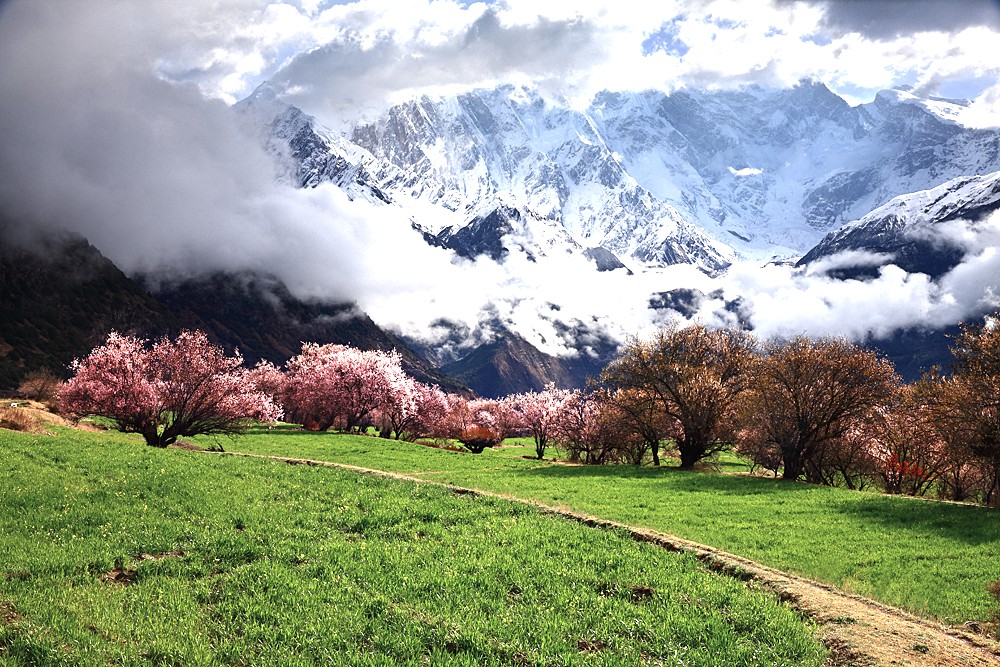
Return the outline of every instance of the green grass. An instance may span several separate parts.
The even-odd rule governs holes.
[[[240,450],[335,461],[417,475],[423,478],[523,497],[661,531],[720,548],[788,572],[795,573],[908,610],[916,614],[954,624],[988,618],[993,604],[984,587],[1000,578],[1000,514],[996,510],[785,482],[773,479],[626,466],[583,467],[525,459],[533,451],[527,443],[490,450],[476,456],[365,437],[307,433],[287,428],[254,432],[230,446]],[[723,460],[723,469],[738,469],[740,464],[733,458]]]
[[[0,433],[0,665],[609,665],[632,664],[737,665],[820,665],[825,655],[814,639],[814,628],[765,593],[703,570],[694,559],[635,542],[619,531],[594,529],[513,503],[333,469],[144,447],[135,436],[56,429],[58,437]],[[322,449],[378,444],[389,457],[416,459],[414,447],[374,440],[261,431],[238,445],[309,443]],[[112,571],[125,571],[128,585],[107,581]],[[513,458],[513,471],[530,472],[527,460]],[[467,455],[477,466],[492,459]],[[437,450],[419,448],[433,462]]]

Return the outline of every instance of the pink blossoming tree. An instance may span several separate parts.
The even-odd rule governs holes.
[[[387,401],[378,411],[375,419],[382,437],[408,440],[412,441],[433,433],[438,423],[445,418],[449,408],[447,397],[439,387],[425,384],[408,377],[396,384]]]
[[[222,349],[211,344],[204,333],[197,331],[183,331],[174,341],[164,337],[149,347],[148,341],[111,332],[104,345],[95,348],[87,357],[72,364],[74,375],[60,391],[59,400],[62,411],[75,417],[98,416],[112,420],[119,431],[140,433],[149,446],[166,447],[182,437],[204,434],[236,435],[244,432],[254,421],[273,421],[281,418],[281,410],[266,393],[257,387],[238,352],[233,356],[227,356]]]
[[[521,421],[526,428],[530,429],[535,443],[536,454],[538,459],[543,458],[549,441],[555,431],[557,421],[564,403],[570,398],[571,394],[568,390],[558,389],[551,384],[542,392],[527,392],[511,397],[515,410],[520,414]]]
[[[324,431],[334,427],[346,430],[360,430],[374,423],[375,413],[389,406],[393,398],[411,381],[402,369],[400,356],[395,352],[365,351],[349,346],[329,344],[304,343],[300,354],[288,361],[287,366],[284,400],[286,410],[292,418],[308,427]]]

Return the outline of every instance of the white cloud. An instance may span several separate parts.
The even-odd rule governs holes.
[[[739,169],[729,166],[728,169],[731,174],[738,177],[745,177],[763,174],[763,170],[759,168],[746,167]]]
[[[218,3],[179,2],[142,5],[78,2],[69,12],[104,17],[119,34],[109,38],[120,42],[130,34],[141,35],[142,48],[159,73],[173,81],[196,83],[203,94],[230,102],[246,95],[264,79],[276,78],[296,92],[295,100],[330,123],[357,107],[371,107],[414,93],[494,84],[502,79],[530,80],[557,94],[585,103],[598,90],[735,86],[750,83],[789,87],[803,78],[819,79],[854,102],[869,100],[877,90],[905,83],[929,93],[959,81],[975,96],[1000,76],[1000,50],[996,49],[999,10],[986,0],[965,0],[961,3],[921,3],[921,11],[897,11],[889,21],[876,6],[890,3],[699,0],[647,3],[598,0],[541,3],[531,0],[463,4],[450,0],[364,0],[335,4],[246,0],[223,0]],[[669,48],[644,48],[647,39],[665,29]],[[54,13],[66,5],[43,0],[36,4]],[[88,34],[89,17],[82,15],[81,35]],[[975,122],[984,123],[994,116],[982,112]]]
[[[961,122],[967,126],[977,128],[1000,127],[1000,83],[985,90],[974,99],[962,117]]]
[[[762,337],[787,337],[799,334],[845,336],[854,340],[862,340],[869,336],[884,337],[899,329],[915,327],[939,328],[1000,306],[1000,213],[993,213],[988,219],[971,224],[958,221],[938,226],[943,237],[952,242],[959,241],[968,253],[958,265],[935,282],[922,273],[908,273],[893,264],[883,265],[875,278],[864,280],[840,280],[829,276],[831,270],[844,266],[875,266],[885,262],[886,257],[867,253],[845,253],[814,264],[804,269],[772,265],[762,268],[747,264],[736,265],[718,283],[730,299],[740,295],[745,301],[753,329]]]

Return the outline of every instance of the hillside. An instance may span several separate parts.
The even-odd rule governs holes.
[[[480,396],[495,398],[514,393],[543,390],[549,383],[565,388],[582,388],[588,378],[596,378],[610,358],[610,352],[604,359],[585,356],[570,358],[562,358],[544,354],[515,333],[508,332],[499,335],[491,342],[479,346],[460,360],[444,365],[441,370],[472,388]]]
[[[175,329],[179,322],[169,309],[129,278],[84,239],[71,236],[52,237],[36,241],[30,249],[15,244],[0,230],[0,388],[14,388],[26,372],[47,369],[63,376],[68,362],[85,354],[104,339],[111,329],[144,337]]]
[[[281,282],[269,276],[221,274],[177,281],[129,278],[83,238],[66,236],[38,238],[29,246],[16,245],[0,236],[0,388],[15,388],[25,373],[43,368],[65,376],[68,364],[102,342],[111,330],[147,338],[173,334],[183,328],[198,328],[229,350],[238,348],[249,365],[263,358],[280,365],[300,350],[302,342],[349,344],[365,349],[400,350],[406,371],[418,379],[462,392],[466,388],[438,372],[397,338],[383,330],[352,304],[305,302],[294,297]]]

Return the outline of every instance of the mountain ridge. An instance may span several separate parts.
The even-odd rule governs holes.
[[[311,126],[322,141],[311,146],[355,165],[363,180],[400,205],[420,200],[448,212],[440,226],[417,219],[417,225],[435,235],[445,226],[464,226],[496,205],[497,198],[538,220],[560,223],[580,247],[602,247],[621,258],[653,265],[692,263],[710,272],[722,270],[736,258],[799,257],[839,225],[858,218],[897,195],[926,189],[956,177],[1000,170],[1000,130],[966,128],[956,121],[964,107],[961,101],[920,98],[905,90],[882,91],[872,102],[853,107],[822,84],[805,81],[785,91],[751,88],[736,91],[656,93],[599,93],[583,112],[554,104],[530,88],[507,85],[442,98],[421,97],[389,108],[383,115],[337,134]],[[250,97],[236,105],[243,115],[273,113],[274,91]],[[301,164],[323,162],[314,153],[299,157]],[[322,170],[312,170],[310,179],[322,178]]]
[[[459,257],[507,263],[515,253],[534,264],[563,253],[584,255],[592,270],[642,272],[676,264],[691,264],[710,276],[722,275],[733,262],[799,264],[800,269],[822,253],[828,238],[896,198],[1000,170],[1000,128],[969,128],[962,123],[965,101],[922,97],[907,89],[884,90],[868,103],[852,106],[820,82],[804,81],[791,88],[660,92],[600,93],[583,109],[575,109],[528,86],[505,85],[448,96],[413,98],[338,133],[324,129],[316,119],[290,111],[271,90],[261,89],[267,105],[255,105],[254,95],[237,105],[240,115],[268,119],[276,109],[312,134],[289,148],[304,186],[313,187],[327,179],[351,195],[402,209],[428,243],[453,250]],[[903,263],[904,270],[937,278],[964,258],[963,252],[926,244]],[[871,238],[858,246],[868,265],[830,270],[830,278],[871,277],[898,250]],[[650,293],[651,319],[662,318],[671,308],[654,307],[663,288]],[[319,167],[332,161],[341,167],[334,173]],[[529,331],[511,332],[526,341]],[[482,340],[462,353],[471,355]]]

